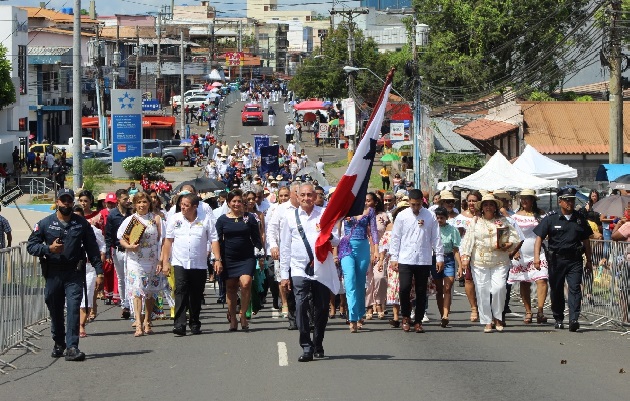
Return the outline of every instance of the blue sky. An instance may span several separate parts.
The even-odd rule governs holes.
[[[102,15],[121,14],[141,14],[159,11],[161,5],[170,5],[171,0],[96,0],[97,13]],[[349,7],[359,7],[359,1],[353,1],[343,0],[339,1],[333,0],[316,1],[312,0],[278,0],[278,8],[281,10],[312,10],[324,14],[328,14],[328,10],[332,8],[333,2],[337,3],[336,8]],[[217,0],[210,3],[217,7],[217,11],[224,12],[219,16],[241,15],[245,15],[246,5],[246,1],[232,0]],[[46,0],[47,5],[46,8],[53,8],[57,10],[68,7],[73,7],[75,0]],[[0,4],[23,6],[39,7],[40,0],[0,0]],[[175,5],[190,4],[188,5],[199,4],[197,0],[176,0]],[[90,2],[89,0],[81,0],[81,8],[88,9]]]

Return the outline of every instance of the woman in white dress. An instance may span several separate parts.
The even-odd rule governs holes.
[[[135,337],[139,337],[145,334],[151,334],[151,316],[154,305],[154,296],[165,288],[165,278],[162,273],[163,267],[160,261],[160,251],[164,230],[162,218],[151,211],[151,201],[146,193],[142,192],[134,195],[133,204],[136,211],[133,215],[124,220],[117,233],[121,244],[126,250],[126,255],[127,295],[132,301],[136,326]],[[122,237],[133,217],[137,218],[146,228],[138,244],[132,245]],[[143,302],[145,309],[144,322],[142,318]]]
[[[532,282],[536,283],[537,289],[538,309],[536,319],[539,324],[548,322],[543,313],[543,308],[547,296],[548,286],[548,266],[544,252],[541,252],[540,259],[540,270],[536,269],[533,264],[534,256],[534,245],[536,238],[536,234],[532,230],[537,226],[544,216],[545,212],[537,207],[536,194],[534,190],[526,189],[520,193],[520,209],[511,217],[519,227],[524,235],[525,239],[520,249],[520,257],[514,258],[509,272],[508,283],[512,284],[520,281],[520,292],[526,312],[524,322],[526,325],[532,323],[531,287]]]

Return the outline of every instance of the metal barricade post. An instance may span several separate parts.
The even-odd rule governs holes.
[[[21,250],[22,260],[22,276],[24,284],[24,293],[25,303],[24,307],[25,327],[24,326],[26,338],[38,338],[42,336],[39,332],[33,329],[34,326],[46,321],[49,317],[49,311],[45,304],[44,290],[45,288],[45,280],[42,273],[38,258],[29,254],[26,249],[27,242],[21,242],[19,246]]]
[[[21,284],[21,254],[19,246],[8,248],[0,249],[0,355],[4,355],[9,350],[21,344],[24,340],[23,307],[23,290]],[[0,359],[0,373],[6,373],[2,368],[10,367],[16,370],[16,367],[10,363]]]

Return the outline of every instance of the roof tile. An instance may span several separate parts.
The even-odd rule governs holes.
[[[472,139],[484,141],[486,140],[490,140],[496,137],[518,129],[518,126],[501,121],[496,121],[480,118],[454,130],[457,133],[465,137]]]

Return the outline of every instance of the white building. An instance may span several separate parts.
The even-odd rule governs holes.
[[[0,13],[6,22],[0,23],[0,35],[1,43],[6,49],[6,56],[11,66],[10,76],[16,92],[16,102],[0,110],[0,160],[4,162],[10,162],[12,149],[19,144],[19,137],[28,137],[29,132],[28,111],[28,94],[30,90],[35,90],[34,86],[28,81],[27,51],[28,37],[28,20],[26,11],[12,6],[0,6]]]

